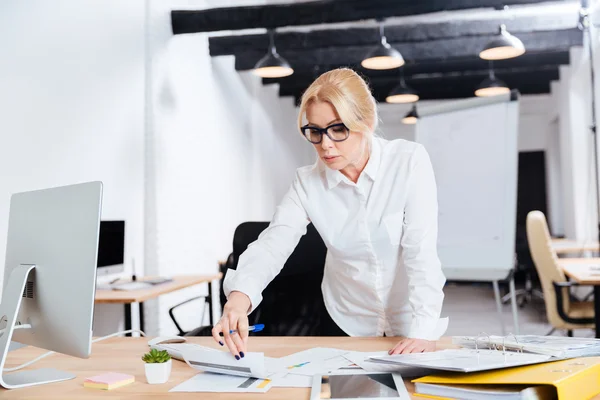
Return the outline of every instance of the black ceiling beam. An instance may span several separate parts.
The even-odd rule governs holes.
[[[514,34],[525,32],[559,30],[568,29],[577,27],[578,19],[578,13],[572,15],[550,16],[529,16],[512,19],[476,20],[461,20],[431,24],[418,24],[386,26],[385,31],[388,42],[393,43],[421,42],[449,38],[470,36],[493,35],[497,33],[500,24],[504,23],[509,31]],[[359,28],[316,30],[308,32],[286,32],[276,34],[275,43],[279,49],[294,50],[305,50],[309,49],[367,45],[373,46],[380,42],[379,30],[375,27]],[[237,54],[253,50],[265,52],[269,45],[269,37],[265,34],[253,35],[217,36],[209,38],[210,56],[216,56]]]
[[[517,5],[541,3],[547,0],[394,0],[327,0],[289,4],[278,4],[259,6],[231,7],[200,10],[172,10],[171,15],[172,29],[174,34],[178,34],[259,28],[275,28],[287,26],[294,26],[344,22],[424,14],[445,11],[452,11],[479,8],[494,8],[499,9],[504,5]]]
[[[421,43],[390,43],[393,47],[399,50],[407,61],[415,63],[434,60],[467,57],[471,57],[478,54],[487,41],[491,40],[491,34],[473,37],[444,39]],[[334,63],[344,65],[353,65],[358,64],[372,48],[371,46],[348,46],[336,48],[321,48],[313,50],[296,51],[285,49],[278,49],[279,53],[290,63],[293,68],[302,69],[312,68],[316,65],[330,65]],[[582,45],[582,32],[577,29],[522,33],[519,36],[528,51],[537,52],[559,50],[567,50],[571,47]],[[250,51],[236,54],[235,65],[236,70],[250,70],[265,53],[264,51]]]
[[[476,97],[474,95],[475,87],[465,87],[459,88],[452,88],[448,89],[439,87],[420,92],[420,100],[438,100],[455,99]],[[522,95],[546,94],[550,93],[550,83],[540,82],[535,82],[531,83],[524,83],[516,87]],[[383,92],[375,92],[374,96],[377,102],[384,103],[387,93]],[[302,93],[298,92],[293,96],[297,105],[299,103]]]
[[[407,77],[417,74],[440,73],[445,73],[459,71],[486,69],[489,67],[489,62],[476,56],[462,58],[441,60],[418,63],[407,63],[402,69],[403,74]],[[504,69],[534,67],[542,65],[548,66],[553,65],[568,65],[570,61],[570,54],[568,50],[561,51],[539,52],[528,52],[521,56],[511,59],[495,61],[494,64],[495,68]],[[263,78],[263,84],[283,83],[289,80],[311,82],[319,75],[329,70],[346,66],[344,65],[332,65],[308,69],[296,69],[292,76],[281,78]],[[375,77],[388,77],[393,79],[397,79],[399,75],[398,69],[377,71],[364,69],[359,65],[351,67],[360,74],[368,78]]]
[[[431,93],[455,92],[458,99],[460,93],[470,92],[472,96],[476,87],[486,76],[486,71],[467,71],[460,75],[433,77],[423,77],[416,79],[407,79],[407,84],[417,91],[421,97],[432,98]],[[537,88],[544,87],[549,89],[551,81],[559,79],[559,68],[554,66],[517,71],[506,71],[500,70],[496,72],[496,76],[512,88],[523,89],[523,93],[529,94],[526,88],[533,86]],[[369,82],[373,94],[378,101],[385,101],[385,98],[397,83],[397,80],[390,80],[376,79]],[[307,86],[289,84],[280,86],[279,95],[299,97]],[[449,93],[440,98],[451,98]]]
[[[489,75],[489,69],[481,69],[482,70],[455,71],[445,74],[421,74],[409,76],[405,76],[406,83],[417,91],[423,87],[441,85],[455,84],[461,86],[466,80],[474,80],[480,82]],[[535,81],[546,81],[558,79],[559,70],[559,66],[555,65],[545,65],[541,66],[505,69],[501,68],[493,68],[497,77],[503,80],[507,80],[519,81],[523,79]],[[365,77],[371,89],[386,88],[390,90],[399,83],[399,76],[390,76]],[[280,83],[280,95],[284,96],[293,94],[298,90],[304,90],[311,84],[312,80],[305,80],[295,79]]]

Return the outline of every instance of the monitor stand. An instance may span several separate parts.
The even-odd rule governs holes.
[[[50,368],[23,371],[5,374],[3,371],[10,344],[28,276],[34,269],[36,265],[21,265],[12,271],[5,286],[0,305],[0,320],[7,319],[7,325],[3,333],[0,337],[0,386],[9,389],[13,389],[67,380],[75,378],[74,374]]]

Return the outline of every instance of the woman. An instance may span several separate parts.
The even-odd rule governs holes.
[[[237,269],[228,271],[224,284],[227,300],[221,318],[212,331],[214,339],[222,345],[226,344],[236,359],[244,357],[248,336],[248,315],[262,301],[261,292],[278,273],[304,233],[309,222],[313,223],[328,248],[322,286],[323,296],[328,315],[323,324],[329,335],[374,336],[404,336],[389,354],[433,351],[440,333],[435,334],[444,295],[442,290],[445,280],[436,251],[437,231],[437,194],[433,170],[428,156],[422,145],[402,140],[387,141],[374,136],[378,120],[375,100],[363,79],[351,69],[342,68],[330,71],[322,75],[307,89],[302,98],[298,122],[301,132],[315,148],[319,160],[313,165],[298,169],[294,182],[277,209],[270,225],[240,257]]]

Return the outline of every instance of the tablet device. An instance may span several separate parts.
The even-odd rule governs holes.
[[[337,371],[324,375],[317,375],[313,376],[311,395],[310,400],[320,400],[324,399],[335,400],[341,399],[348,400],[358,399],[363,400],[410,400],[408,392],[400,375],[396,373],[372,373],[365,371],[349,371]]]

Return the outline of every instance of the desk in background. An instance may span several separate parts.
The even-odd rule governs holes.
[[[173,360],[172,372],[169,382],[159,385],[150,385],[146,383],[143,363],[139,357],[148,350],[147,338],[113,338],[92,345],[92,356],[86,360],[58,354],[52,355],[40,361],[30,368],[50,367],[68,371],[76,374],[77,378],[69,381],[10,391],[3,390],[0,395],[4,399],[43,398],[52,399],[120,398],[131,399],[172,397],[178,399],[229,400],[250,399],[257,400],[294,399],[309,400],[310,388],[272,388],[266,394],[245,393],[168,393],[169,390],[198,373],[182,361]],[[264,352],[265,356],[278,357],[316,347],[330,347],[358,351],[378,351],[387,350],[397,343],[400,338],[394,337],[360,338],[340,337],[253,337],[249,340],[248,351]],[[118,372],[135,375],[136,383],[110,391],[101,391],[82,387],[85,378],[109,371]],[[29,347],[10,352],[7,359],[6,367],[12,367],[30,360],[41,354],[42,350]],[[188,343],[196,343],[221,349],[210,337],[189,337]],[[450,338],[444,338],[438,343],[440,349],[453,347]],[[409,381],[405,381],[410,394],[415,390]]]
[[[560,259],[559,264],[567,276],[576,282],[583,285],[592,285],[594,288],[594,307],[595,331],[595,337],[600,339],[600,258],[568,258],[566,259]]]
[[[95,304],[124,304],[125,326],[126,330],[132,329],[131,312],[131,303],[139,303],[139,322],[140,330],[144,331],[144,310],[143,305],[144,301],[158,297],[161,295],[196,285],[206,283],[208,284],[208,295],[206,299],[209,306],[209,315],[210,325],[213,325],[212,296],[212,282],[221,279],[223,274],[219,273],[214,275],[198,276],[200,275],[186,276],[175,276],[171,282],[155,285],[147,289],[133,290],[97,290],[95,297]],[[144,278],[139,279],[143,282]]]
[[[593,242],[581,243],[573,240],[565,239],[552,239],[551,245],[556,254],[560,255],[576,253],[593,252],[597,253],[600,252],[598,242]]]

